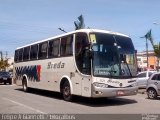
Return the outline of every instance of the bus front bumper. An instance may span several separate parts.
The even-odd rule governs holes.
[[[137,86],[135,87],[121,88],[103,88],[92,86],[92,92],[93,90],[92,95],[93,98],[100,97],[112,97],[125,96],[136,95],[138,91],[138,87]]]

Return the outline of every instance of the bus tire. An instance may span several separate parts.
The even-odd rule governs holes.
[[[26,78],[23,78],[22,82],[23,90],[24,92],[28,92],[28,87]]]
[[[8,84],[6,83],[8,82],[4,81],[4,85]]]
[[[62,90],[63,99],[66,101],[71,101],[72,99],[71,91],[69,82],[67,81],[65,81],[63,85]]]
[[[12,83],[12,78],[11,81],[10,79],[8,83],[11,85]]]

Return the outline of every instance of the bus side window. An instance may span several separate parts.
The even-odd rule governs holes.
[[[30,46],[29,47],[25,47],[24,49],[23,56],[23,61],[25,61],[29,60],[29,58]]]
[[[45,43],[40,43],[39,46],[38,58],[41,59],[45,59],[47,56],[47,52],[48,42],[43,42]]]
[[[30,55],[30,59],[33,60],[37,59],[38,46],[38,44],[34,45],[32,45],[31,48]]]
[[[60,40],[58,39],[50,41],[49,42],[48,55],[50,58],[53,57],[58,57],[59,53],[59,48]]]
[[[73,55],[73,51],[72,53],[73,49],[72,51],[73,47],[72,48],[73,44],[73,34],[72,36],[68,36],[61,39],[61,54],[59,55],[64,56],[68,56]]]

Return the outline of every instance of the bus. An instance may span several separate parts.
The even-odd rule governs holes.
[[[102,97],[114,97],[123,96],[136,95],[138,88],[136,83],[137,67],[136,58],[136,54],[134,46],[130,37],[126,35],[119,33],[110,31],[95,29],[82,29],[70,32],[57,36],[42,40],[34,43],[19,47],[15,50],[14,65],[14,73],[16,84],[23,86],[23,90],[27,92],[29,88],[35,88],[45,90],[53,91],[62,93],[63,99],[67,101],[72,100],[73,95],[95,98]]]

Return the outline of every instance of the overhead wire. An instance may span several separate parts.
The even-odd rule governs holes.
[[[45,34],[49,36],[51,36],[51,34],[54,34],[53,28],[49,27],[30,25],[13,23],[0,21],[0,29],[4,29],[0,31],[0,37],[2,41],[4,38],[5,42],[6,40],[10,41],[5,44],[9,45],[7,44],[16,45],[17,43],[21,44],[28,43],[37,41],[38,40],[29,39],[21,37],[23,35],[28,36],[28,32]],[[9,32],[10,30],[11,34],[9,34],[8,30]],[[13,30],[15,32],[12,32]],[[19,32],[19,33],[17,32],[18,30]],[[27,42],[26,41],[27,39]]]
[[[7,25],[12,26],[10,25],[15,26],[27,27],[32,28],[36,28],[44,30],[45,28],[45,30],[52,29],[54,27],[42,26],[37,25],[39,26],[36,25],[32,25],[28,24],[30,25],[26,24],[16,23],[8,22],[0,21],[0,24]]]
[[[50,34],[54,31],[50,30],[52,31],[46,30],[45,30],[34,28],[27,28],[23,26],[17,27],[19,26],[7,25],[2,24],[4,25],[0,24],[0,29],[4,29],[8,30],[12,31],[11,30],[22,32],[22,31],[19,30],[23,30],[23,32],[33,32],[37,33],[46,34]],[[7,28],[2,28],[5,27]],[[10,29],[8,29],[8,28],[9,28]]]

